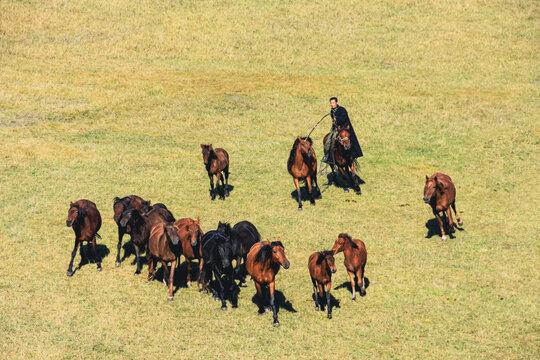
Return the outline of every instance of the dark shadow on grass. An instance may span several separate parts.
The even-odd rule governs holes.
[[[339,171],[338,172],[336,168],[335,176],[334,177],[332,172],[326,174],[327,182],[326,186],[334,186],[337,188],[344,189],[346,188],[351,189],[353,188],[353,184],[351,178],[347,176],[344,178]],[[357,175],[359,186],[365,184],[365,181]],[[352,177],[352,172],[351,175]]]
[[[230,193],[234,190],[234,186],[229,184],[224,186],[220,185],[215,187],[214,190],[216,193],[216,199],[219,199],[219,195],[222,190],[223,192],[224,187],[227,186],[227,189],[229,193],[229,197],[230,195]],[[209,194],[211,198],[212,195],[212,190],[209,189]],[[227,197],[228,196],[224,197],[227,198]]]
[[[310,199],[307,186],[300,186],[301,195],[301,199],[304,203],[304,201],[309,201]],[[319,191],[318,192],[313,186],[314,195],[314,199],[317,200],[322,199],[322,193],[319,187]],[[291,198],[293,198],[296,202],[298,194],[297,190],[295,190],[291,192]]]
[[[331,292],[330,294],[330,300],[332,308],[332,309],[339,308],[340,308],[340,302],[341,300],[335,298]],[[321,310],[319,311],[325,311],[322,309],[326,309],[326,298],[325,298],[321,296],[319,299],[319,303],[321,307]],[[312,294],[313,306],[315,306],[315,295],[314,293]]]
[[[432,238],[433,236],[437,236],[441,237],[441,234],[439,224],[437,218],[431,218],[433,219],[429,219],[426,223],[425,226],[428,230],[428,232],[425,238],[428,239]],[[450,227],[446,217],[442,217],[443,223],[443,227],[446,234],[448,236],[452,239],[456,238],[455,237],[454,234],[450,234]],[[455,223],[455,228],[459,231],[464,231],[464,229],[459,227],[458,226],[456,221]]]
[[[121,259],[121,262],[124,262],[124,260],[132,255],[136,256],[135,255],[135,249],[131,240],[130,241],[124,242],[124,244],[122,246],[123,251],[123,255]],[[136,264],[133,261],[132,265]]]
[[[296,313],[297,311],[293,306],[293,304],[288,300],[287,300],[282,292],[278,290],[275,290],[274,297],[274,303],[275,303],[278,314],[281,308],[282,308],[289,312]],[[268,287],[263,285],[263,291],[264,301],[259,297],[257,293],[252,297],[252,301],[259,309],[263,306],[269,306],[269,299],[270,299]]]
[[[343,288],[347,288],[347,289],[352,295],[352,289],[350,281],[346,281],[334,288],[334,290],[342,289]],[[368,278],[364,276],[365,287],[367,291],[368,287],[369,289],[370,282]],[[359,293],[360,288],[359,287],[357,284],[357,280],[355,275],[356,292]]]
[[[79,269],[86,265],[91,264],[96,264],[92,248],[92,244],[88,242],[86,245],[82,245],[79,247],[80,261],[76,268],[74,269],[74,273]],[[100,244],[96,244],[96,255],[101,261],[103,264],[103,259],[109,255],[110,251],[106,245]]]

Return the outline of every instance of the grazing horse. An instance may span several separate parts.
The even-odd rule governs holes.
[[[319,312],[319,297],[326,297],[328,314],[327,315],[328,319],[332,319],[331,298],[330,294],[331,288],[331,282],[332,274],[336,272],[335,262],[333,252],[328,250],[314,253],[309,257],[308,263],[308,267],[313,285],[315,301],[315,310]],[[321,303],[321,310],[324,311],[324,303]],[[324,286],[326,286],[326,292],[324,287]]]
[[[316,194],[320,194],[320,192],[317,181],[317,162],[315,152],[312,146],[312,140],[308,137],[297,137],[290,152],[290,153],[287,163],[287,168],[293,179],[297,191],[298,203],[299,205],[298,210],[302,210],[301,193],[299,183],[300,180],[305,180],[307,185],[311,205],[315,205],[315,201],[312,186],[312,181],[316,189]]]
[[[216,175],[216,190],[219,194],[219,199],[224,200],[226,196],[229,196],[228,186],[229,168],[229,155],[224,149],[220,148],[213,149],[212,144],[207,145],[201,144],[203,160],[210,179],[211,191],[210,190],[211,200],[215,200],[216,195],[214,188],[213,176]],[[221,179],[222,186],[220,187],[225,191],[220,191],[219,180]],[[222,170],[225,176],[225,184],[223,179]]]
[[[179,235],[178,237],[177,228],[171,223],[160,223],[152,227],[149,238],[147,256],[149,274],[147,280],[149,281],[153,280],[155,273],[155,263],[158,259],[162,264],[164,271],[164,281],[168,287],[169,293],[168,298],[169,302],[173,300],[173,291],[174,275],[176,266],[177,258],[180,254]],[[169,272],[168,262],[171,262],[171,269]]]
[[[141,266],[140,255],[141,249],[144,253],[152,227],[158,223],[167,222],[174,222],[175,220],[172,214],[166,209],[159,207],[160,208],[155,208],[145,214],[141,215],[137,209],[129,208],[124,211],[120,219],[120,225],[124,227],[129,225],[131,229],[131,239],[135,248],[136,256],[136,270],[134,275],[139,275],[141,271]]]
[[[455,205],[455,200],[456,190],[451,178],[447,175],[440,173],[436,173],[429,177],[426,174],[426,181],[424,189],[424,202],[431,205],[434,214],[438,220],[441,232],[442,240],[446,242],[447,238],[444,231],[443,222],[439,213],[440,212],[448,215],[450,231],[451,234],[455,232],[455,226],[450,208],[451,205],[459,225],[462,226],[464,223],[457,213]]]
[[[82,258],[82,241],[92,242],[93,257],[97,264],[97,270],[102,271],[101,260],[96,251],[96,236],[100,237],[98,233],[101,226],[101,216],[95,204],[89,200],[81,199],[74,203],[70,202],[70,207],[68,211],[68,216],[66,222],[67,227],[72,227],[75,234],[75,242],[67,272],[67,276],[71,277],[74,273],[73,268],[73,262],[77,252],[77,248],[81,245],[81,260]]]
[[[229,223],[223,223],[219,222],[218,231],[222,231],[229,236],[233,249],[236,260],[235,272],[241,283],[244,283],[246,274],[245,265],[248,253],[252,246],[261,240],[261,236],[256,227],[248,221],[241,221],[231,228]],[[243,263],[240,262],[243,258]]]
[[[222,233],[214,230],[206,233],[202,238],[202,255],[203,263],[199,275],[199,283],[202,284],[203,292],[208,293],[208,286],[213,274],[219,286],[219,291],[212,291],[216,300],[221,300],[222,305],[220,310],[227,310],[226,299],[227,294],[230,293],[232,297],[232,304],[233,308],[237,308],[237,301],[238,289],[234,280],[232,262],[234,257],[229,238]]]
[[[360,295],[364,297],[366,293],[365,288],[364,271],[367,259],[367,251],[364,242],[358,239],[352,239],[347,233],[340,233],[331,250],[333,251],[334,255],[342,251],[344,254],[344,264],[349,276],[351,284],[353,296],[352,297],[352,301],[356,301],[356,284],[360,287]],[[356,282],[355,281],[355,275],[356,277]]]
[[[252,246],[247,258],[246,265],[247,270],[254,280],[257,293],[260,298],[261,302],[259,306],[259,315],[265,314],[265,298],[262,291],[263,286],[268,286],[270,295],[269,303],[273,313],[273,326],[276,327],[280,325],[278,320],[274,297],[275,291],[275,278],[281,265],[285,269],[289,268],[290,264],[285,255],[284,247],[279,238],[275,242],[264,241],[258,242]]]
[[[182,253],[187,261],[187,286],[192,287],[191,278],[191,261],[194,259],[199,259],[199,272],[202,264],[201,257],[202,259],[202,253],[201,240],[204,233],[199,225],[200,219],[194,220],[190,218],[183,218],[176,221],[174,224],[177,229],[178,236],[179,236],[182,248]]]
[[[334,139],[334,144],[332,144],[332,155],[335,163],[330,163],[332,172],[331,177],[331,182],[337,182],[336,174],[334,170],[334,166],[337,166],[341,174],[344,181],[344,192],[348,194],[347,181],[348,177],[351,177],[352,186],[356,193],[361,195],[361,191],[351,151],[351,143],[349,129],[348,125],[346,129],[338,125],[338,134]],[[323,145],[325,145],[331,133],[328,133],[323,140]]]
[[[121,251],[122,241],[124,234],[131,234],[131,230],[128,225],[128,227],[124,227],[120,225],[120,219],[123,212],[129,208],[136,208],[139,212],[144,213],[148,212],[150,209],[150,202],[144,200],[140,197],[136,195],[131,195],[123,198],[115,197],[113,206],[114,216],[114,220],[118,227],[118,234],[117,255],[115,264],[118,268],[121,264],[120,251]]]

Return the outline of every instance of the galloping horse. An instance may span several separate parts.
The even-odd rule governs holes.
[[[179,239],[176,227],[171,223],[160,223],[152,227],[149,238],[147,255],[148,269],[148,275],[147,280],[150,281],[155,277],[155,263],[158,259],[162,264],[164,271],[164,281],[168,287],[169,293],[168,298],[169,302],[173,300],[173,291],[174,275],[176,267],[177,258],[180,253]],[[170,272],[168,266],[167,262],[171,262],[171,267]]]
[[[327,315],[328,319],[332,319],[331,299],[330,295],[332,274],[336,272],[335,262],[333,252],[328,250],[314,253],[309,257],[308,263],[308,267],[313,285],[315,301],[315,310],[319,311],[319,296],[326,297],[328,314]],[[324,303],[321,303],[320,309],[324,312]],[[326,286],[326,292],[324,287],[324,286]]]
[[[75,242],[67,272],[67,276],[71,277],[74,273],[73,268],[73,262],[77,252],[77,248],[81,245],[81,259],[82,257],[82,241],[92,242],[93,257],[97,264],[97,270],[102,271],[101,260],[96,252],[96,236],[100,237],[98,233],[101,226],[101,216],[95,204],[89,200],[81,199],[72,204],[70,201],[70,207],[68,211],[68,216],[66,221],[66,225],[72,228],[75,234]]]
[[[336,173],[334,171],[334,166],[337,166],[344,180],[344,192],[348,194],[347,181],[348,177],[351,177],[352,186],[356,193],[357,194],[361,194],[358,178],[351,153],[350,154],[351,147],[350,134],[347,128],[338,127],[338,135],[334,139],[334,144],[332,144],[332,155],[335,163],[330,163],[332,172],[331,177],[332,181],[337,183]],[[325,145],[331,133],[328,133],[323,140],[323,145]],[[347,177],[345,174],[346,171]]]
[[[259,308],[259,315],[265,314],[265,298],[262,291],[263,286],[268,286],[270,295],[269,303],[273,313],[273,327],[280,326],[277,315],[277,309],[274,302],[275,286],[275,278],[281,265],[285,269],[289,268],[290,264],[285,255],[284,248],[279,238],[274,242],[264,241],[254,244],[248,254],[246,264],[247,271],[253,278],[258,295],[261,301]]]
[[[219,193],[219,199],[224,200],[226,196],[229,196],[228,186],[229,168],[229,155],[224,149],[220,148],[213,149],[212,144],[207,145],[201,144],[203,160],[210,179],[211,191],[211,200],[215,200],[216,195],[214,189],[213,175],[216,175],[216,189]],[[221,179],[222,186],[220,187],[225,191],[220,191],[219,180]],[[224,184],[222,170],[225,175],[226,182]]]
[[[331,250],[333,251],[334,255],[342,251],[344,254],[344,264],[347,270],[350,280],[353,294],[352,301],[356,301],[356,283],[360,288],[360,295],[364,297],[366,293],[365,288],[364,271],[367,260],[367,251],[364,242],[358,239],[352,239],[347,233],[340,233]],[[357,280],[355,283],[355,275]]]
[[[200,220],[198,219],[194,220],[190,218],[183,218],[176,221],[174,225],[177,229],[178,236],[179,236],[182,248],[182,253],[187,261],[187,286],[192,287],[191,278],[191,261],[195,259],[199,259],[199,271],[202,266],[202,252],[201,240],[204,233],[199,225]]]
[[[311,205],[315,205],[315,200],[313,195],[312,182],[315,186],[317,194],[321,194],[317,182],[317,162],[315,152],[312,146],[312,140],[308,137],[297,137],[290,152],[290,153],[287,163],[287,169],[293,178],[295,186],[297,190],[298,203],[299,205],[298,210],[302,210],[301,193],[299,183],[300,180],[305,180],[307,185]]]
[[[447,175],[440,173],[436,173],[429,177],[426,174],[426,181],[424,189],[424,202],[431,205],[434,214],[438,220],[441,232],[442,240],[446,242],[447,238],[444,231],[443,222],[439,213],[440,212],[446,213],[448,215],[450,230],[451,234],[455,232],[455,227],[450,208],[451,205],[459,225],[462,226],[464,223],[457,213],[455,205],[455,200],[456,190],[451,178]]]

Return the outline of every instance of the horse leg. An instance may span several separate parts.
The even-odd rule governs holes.
[[[302,209],[301,193],[299,183],[299,179],[295,177],[294,179],[294,183],[297,190],[297,194],[298,202],[299,205],[298,210],[301,211]]]
[[[222,279],[218,272],[214,270],[216,280],[217,280],[219,287],[219,295],[221,302],[221,310],[225,311],[226,310],[227,310],[226,300],[225,291],[225,287]]]
[[[80,243],[76,238],[75,243],[71,256],[71,259],[69,264],[67,272],[67,276],[71,277],[74,273],[72,267],[73,269],[73,262],[75,257],[77,253],[78,245],[79,247]]]
[[[330,164],[331,170],[331,175],[330,180],[328,185],[332,185],[334,183],[338,184],[337,183],[337,179],[334,167],[334,164]]]
[[[350,280],[352,291],[352,300],[353,302],[356,301],[356,286],[355,282],[354,275],[352,272],[348,271],[348,273]]]
[[[261,284],[256,281],[254,281],[254,282],[256,288],[257,294],[259,297],[260,302],[259,305],[258,315],[263,315],[265,312],[265,301],[264,296],[262,290]]]
[[[171,301],[174,299],[173,293],[174,277],[175,270],[177,261],[176,262],[176,259],[171,262],[171,268],[169,278],[169,283],[168,285],[169,289],[169,293],[168,300]]]
[[[357,272],[357,278],[358,286],[360,289],[360,294],[361,296],[365,296],[366,294],[365,286],[364,273],[364,267],[361,267]]]
[[[191,260],[186,257],[187,267],[187,280],[186,278],[187,285],[188,287],[192,287],[191,278],[191,269],[192,271],[191,264]]]
[[[451,205],[452,208],[455,214],[457,222],[458,222],[458,225],[463,226],[464,222],[463,221],[459,216],[456,210],[455,204],[455,200]]]
[[[316,280],[312,277],[311,278],[313,284],[313,288],[315,301],[315,310],[318,311],[319,311],[319,297],[317,284]]]
[[[209,173],[208,176],[209,174],[211,188],[210,192],[212,201],[215,200],[216,195],[214,189],[214,187],[213,174]],[[216,188],[218,184],[219,185],[217,182],[216,186]]]
[[[315,185],[315,198],[316,196],[319,200],[321,197],[321,193],[320,189],[318,185],[317,176],[316,172],[312,177],[313,184]]]
[[[141,267],[140,254],[140,250],[138,245],[134,244],[133,244],[135,249],[136,257],[136,270],[134,274],[135,275],[139,275],[141,272]]]
[[[444,231],[444,227],[443,222],[439,214],[436,210],[433,210],[433,212],[437,219],[438,220],[441,232],[442,240],[444,241],[448,240],[447,239],[446,235]]]
[[[352,174],[352,177],[354,189],[356,194],[360,195],[361,193],[361,189],[359,185],[358,176],[356,173],[356,168],[355,170],[354,162],[352,162],[350,166]]]
[[[275,281],[273,281],[269,283],[270,301],[270,305],[272,309],[273,313],[273,325],[274,327],[278,327],[280,325],[278,319],[277,313],[277,309],[275,303],[275,296],[274,298],[275,290]]]
[[[325,297],[325,291],[322,283],[318,282],[318,285],[319,293],[321,297],[321,299],[324,299]],[[324,311],[324,303],[321,303],[320,305],[321,311]]]
[[[225,181],[225,196],[228,197],[229,195],[228,184],[229,172],[229,168],[228,166],[224,169]]]
[[[149,281],[153,280],[155,275],[154,264],[154,260],[152,255],[149,250],[146,255],[147,259],[148,269],[148,274],[147,281]]]
[[[327,315],[328,319],[331,319],[332,317],[331,298],[330,292],[331,290],[331,282],[329,281],[326,285],[326,294],[327,306],[327,310],[328,314]]]
[[[99,257],[96,250],[96,237],[95,234],[92,240],[92,247],[94,260],[96,261],[97,265],[97,271],[102,271],[101,263],[101,259]]]
[[[234,280],[234,270],[231,265],[229,269],[229,291],[231,295],[231,300],[233,309],[238,307],[238,297],[239,289]]]
[[[123,236],[125,233],[125,229],[120,227],[118,227],[118,238],[117,251],[117,255],[115,265],[117,267],[119,267],[121,264],[120,251],[121,253],[122,240]]]
[[[455,233],[455,225],[453,220],[451,210],[449,206],[446,211],[447,215],[448,213],[449,225],[449,232],[450,234]]]
[[[339,166],[338,165],[338,169],[341,174],[343,181],[344,192],[347,193],[349,192],[349,190],[347,186],[347,178],[343,168]]]
[[[313,195],[313,191],[311,177],[312,176],[308,176],[306,179],[307,186],[308,188],[308,192],[310,199],[310,203],[311,205],[315,205],[315,200]]]

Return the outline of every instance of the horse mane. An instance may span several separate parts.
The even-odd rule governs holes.
[[[343,238],[348,240],[353,248],[358,248],[357,244],[353,241],[352,240],[351,236],[346,233],[340,233],[338,236],[338,238]]]
[[[333,251],[329,250],[324,250],[319,252],[318,253],[318,257],[316,261],[316,264],[319,265],[323,262],[327,255],[333,255]]]
[[[255,258],[256,263],[257,262],[264,262],[272,258],[272,249],[277,246],[284,248],[283,244],[279,241],[274,241],[269,244],[263,245],[257,254]]]
[[[291,169],[294,162],[296,158],[296,152],[299,142],[299,137],[297,137],[290,152],[290,154],[288,159],[287,164],[288,169]],[[301,137],[302,140],[307,140],[310,144],[311,147],[313,143],[313,142],[311,138],[309,137]]]
[[[77,208],[78,212],[78,214],[77,218],[86,216],[86,208],[76,203],[72,203],[70,208],[74,207]]]
[[[230,223],[226,222],[219,222],[218,226],[218,231],[220,231],[219,229],[222,228],[224,233],[228,235],[230,238],[231,232],[231,228]]]

